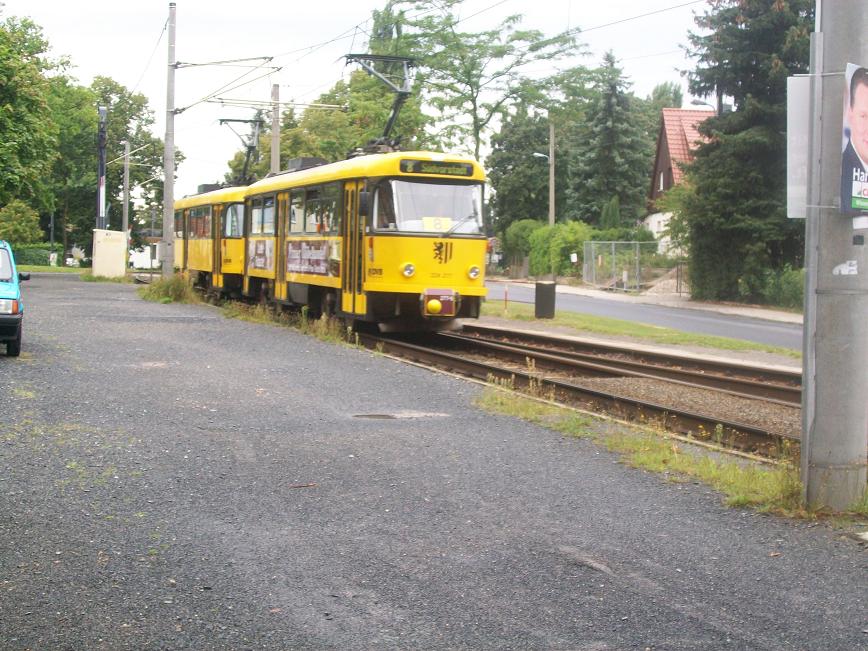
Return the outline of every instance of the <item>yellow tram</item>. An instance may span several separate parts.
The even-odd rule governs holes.
[[[486,244],[482,221],[484,173],[477,161],[457,156],[419,151],[363,155],[327,165],[316,159],[295,159],[288,170],[266,178],[244,189],[221,190],[178,201],[175,206],[186,220],[183,268],[208,288],[233,288],[212,243],[210,250],[205,233],[219,231],[222,236],[226,228],[215,214],[227,214],[244,192],[244,265],[236,279],[243,295],[286,305],[307,305],[312,313],[336,315],[349,321],[377,323],[385,330],[434,330],[446,328],[458,317],[477,317],[485,294],[484,275]],[[211,224],[196,225],[197,209],[211,205]]]
[[[175,224],[175,265],[191,276],[197,286],[222,292],[240,291],[243,279],[245,250],[243,232],[245,187],[228,187],[186,197],[175,202],[174,220]]]

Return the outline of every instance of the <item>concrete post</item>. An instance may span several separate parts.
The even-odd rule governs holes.
[[[168,38],[167,101],[166,116],[166,125],[164,147],[163,235],[162,276],[165,280],[174,274],[174,185],[175,163],[174,159],[175,73],[176,68],[175,49],[176,25],[176,4],[172,1],[169,5]]]
[[[868,434],[868,257],[864,240],[868,231],[840,211],[844,77],[847,62],[868,66],[868,2],[817,2],[817,31],[812,40],[812,158],[809,165],[809,189],[806,231],[806,291],[802,458],[802,477],[807,503],[842,510],[853,504],[866,491]],[[858,273],[843,275],[840,270],[855,265]]]

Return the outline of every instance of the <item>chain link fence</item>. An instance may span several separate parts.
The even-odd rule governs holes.
[[[658,245],[657,241],[645,242],[615,242],[585,241],[583,251],[583,282],[602,289],[639,292],[646,288],[661,275],[661,268],[674,265],[674,261],[667,261],[667,257],[658,253]]]

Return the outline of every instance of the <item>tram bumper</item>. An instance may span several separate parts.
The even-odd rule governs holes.
[[[425,289],[420,296],[420,301],[421,313],[423,317],[434,318],[451,318],[456,316],[460,307],[460,297],[454,290],[444,289]]]

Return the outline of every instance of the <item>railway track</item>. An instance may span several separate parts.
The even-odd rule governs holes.
[[[603,377],[636,377],[667,380],[688,386],[705,387],[749,398],[762,398],[798,408],[801,403],[801,372],[794,370],[758,367],[705,358],[688,357],[656,351],[638,351],[624,347],[527,332],[518,332],[467,323],[461,333],[447,335],[459,341],[467,340],[507,355],[527,355],[534,359],[538,367],[567,370]]]
[[[530,337],[508,331],[471,325],[461,334],[451,333],[411,339],[361,334],[359,342],[370,348],[484,381],[500,381],[571,406],[624,419],[658,426],[681,435],[707,439],[742,450],[773,456],[783,447],[798,441],[798,433],[753,422],[706,413],[701,409],[674,406],[664,399],[638,398],[616,388],[588,386],[587,378],[608,378],[663,382],[678,387],[696,387],[706,392],[723,393],[741,400],[773,404],[780,408],[797,411],[799,387],[794,373],[773,371],[774,383],[758,369],[743,365],[728,370],[718,362],[714,372],[700,367],[708,362],[674,356],[668,367],[661,354],[643,371],[637,370],[643,363],[624,350],[613,346],[595,346],[606,351],[570,350],[576,342],[543,335]],[[767,391],[770,383],[777,387]]]

